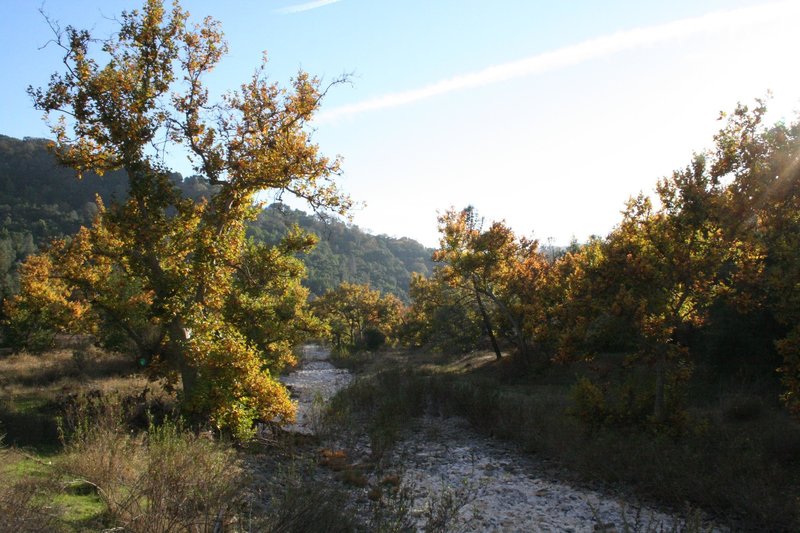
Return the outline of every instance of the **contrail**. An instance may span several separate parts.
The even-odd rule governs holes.
[[[310,2],[288,6],[284,8],[277,9],[276,12],[283,14],[290,14],[302,12],[311,10],[341,1],[339,0],[317,0]]]
[[[319,113],[317,120],[321,122],[371,111],[401,106],[452,92],[489,85],[523,77],[552,71],[629,50],[674,40],[701,33],[712,33],[744,27],[758,23],[800,14],[800,2],[788,1],[726,11],[719,11],[696,17],[688,18],[659,25],[632,29],[588,40],[583,42],[518,60],[488,67],[481,70],[453,77],[416,89],[387,94],[352,104],[345,105]]]

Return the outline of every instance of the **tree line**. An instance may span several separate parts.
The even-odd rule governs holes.
[[[743,369],[765,380],[781,379],[783,403],[794,413],[800,412],[800,255],[800,122],[765,124],[766,103],[759,101],[752,109],[740,104],[726,119],[711,151],[695,155],[685,167],[660,180],[653,200],[641,194],[628,200],[621,220],[605,238],[596,237],[583,244],[574,243],[557,257],[544,253],[536,240],[516,235],[503,221],[485,224],[473,207],[448,211],[439,218],[440,245],[433,255],[437,264],[431,277],[415,276],[411,287],[412,303],[407,313],[406,342],[418,345],[476,347],[483,343],[501,357],[505,349],[519,366],[535,372],[554,364],[582,362],[604,367],[594,378],[582,377],[575,390],[580,410],[593,420],[678,422],[684,414],[685,387],[697,363],[712,368],[713,372],[730,375]]]
[[[440,244],[432,256],[436,264],[430,276],[414,275],[410,288],[411,304],[401,311],[387,314],[383,324],[375,311],[363,311],[360,321],[390,343],[448,351],[492,350],[498,360],[506,356],[533,378],[555,364],[578,364],[593,371],[581,375],[574,388],[576,412],[592,424],[651,424],[679,426],[685,421],[687,386],[698,366],[713,380],[738,375],[749,382],[780,382],[782,404],[796,415],[800,410],[800,122],[765,124],[766,103],[760,100],[751,108],[741,104],[729,115],[723,115],[724,125],[715,137],[714,149],[694,155],[685,167],[658,181],[654,199],[640,194],[627,201],[621,220],[606,237],[595,237],[554,253],[532,238],[518,235],[502,221],[486,223],[474,207],[448,210],[439,217]],[[327,294],[321,316],[332,317],[343,309],[368,309],[366,288],[347,287]],[[363,346],[350,337],[349,350]]]

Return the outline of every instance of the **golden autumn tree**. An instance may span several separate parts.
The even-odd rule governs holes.
[[[596,347],[613,346],[629,353],[625,363],[629,369],[636,363],[643,363],[650,371],[650,413],[659,423],[678,411],[680,385],[691,373],[691,356],[682,334],[705,323],[710,306],[721,298],[734,298],[742,279],[757,276],[760,268],[760,253],[751,245],[726,233],[719,219],[716,203],[719,192],[703,156],[697,156],[691,164],[659,182],[657,189],[661,207],[654,208],[649,198],[639,195],[628,202],[621,222],[604,241],[593,241],[574,254],[570,254],[562,260],[564,297],[560,310],[566,326],[562,338],[562,356],[570,351],[591,356]]]
[[[716,144],[709,172],[722,190],[719,200],[721,217],[729,234],[745,241],[763,257],[760,275],[747,280],[747,290],[743,292],[744,306],[761,305],[768,309],[785,330],[785,336],[776,340],[776,348],[783,361],[779,371],[785,389],[783,400],[794,416],[800,416],[800,121],[796,118],[792,123],[763,124],[767,108],[765,100],[757,100],[755,106],[738,105],[727,117],[726,124],[715,137]]]
[[[384,295],[364,284],[353,284],[344,282],[338,287],[328,291],[313,302],[312,306],[316,314],[322,318],[329,327],[329,334],[338,350],[350,350],[364,348],[373,350],[396,338],[402,321],[403,303],[395,296],[390,294]]]
[[[499,360],[501,355],[496,333],[502,323],[523,364],[542,364],[547,363],[535,343],[535,317],[541,316],[544,306],[542,290],[547,283],[548,263],[538,249],[538,241],[516,236],[511,229],[502,222],[494,222],[485,231],[474,209],[469,207],[460,211],[450,210],[439,217],[440,246],[434,253],[434,261],[441,263],[436,274],[448,283],[470,293],[483,321],[485,331]]]
[[[482,321],[474,307],[471,292],[452,286],[443,278],[441,269],[436,269],[431,277],[427,277],[418,273],[412,273],[409,289],[411,303],[407,311],[403,331],[403,341],[411,346],[431,348],[435,350],[453,353],[460,352],[467,353],[478,345],[483,334]]]
[[[654,418],[659,421],[667,415],[665,389],[669,380],[674,383],[689,376],[681,376],[688,370],[689,358],[688,349],[679,337],[682,328],[699,325],[705,320],[709,306],[721,294],[732,289],[732,279],[742,255],[734,244],[725,240],[719,226],[705,218],[693,221],[685,206],[670,205],[664,198],[664,187],[670,188],[667,182],[662,182],[660,195],[666,207],[654,213],[649,201],[641,196],[629,202],[622,223],[609,237],[606,248],[607,266],[615,275],[617,282],[612,299],[612,308],[631,317],[636,335],[637,355],[652,366],[655,379],[653,409]]]
[[[436,271],[440,277],[452,286],[467,291],[473,298],[482,319],[484,330],[490,342],[497,359],[501,359],[502,355],[496,336],[496,326],[484,301],[486,292],[481,288],[487,288],[488,276],[483,276],[477,271],[480,265],[476,263],[473,251],[475,242],[481,231],[482,221],[471,205],[461,211],[449,210],[439,217],[440,247],[434,252],[433,260],[443,265]]]
[[[319,325],[306,312],[307,291],[298,284],[304,268],[293,256],[314,242],[296,231],[273,249],[247,241],[244,226],[258,213],[254,195],[263,190],[295,194],[315,208],[346,212],[350,200],[339,193],[332,179],[339,172],[339,160],[321,156],[306,127],[324,96],[318,80],[301,71],[286,89],[266,80],[265,61],[249,80],[214,104],[203,81],[228,50],[217,22],[208,18],[195,25],[177,2],[167,10],[160,0],[147,0],[142,9],[121,13],[119,31],[107,40],[97,40],[87,31],[70,27],[56,31],[55,42],[63,50],[65,71],[53,75],[47,87],[28,89],[36,107],[44,112],[55,135],[54,152],[60,161],[81,173],[124,169],[129,179],[129,197],[123,202],[100,207],[93,226],[31,258],[23,271],[23,292],[7,305],[11,321],[29,319],[31,310],[42,303],[64,311],[49,310],[46,317],[93,333],[109,345],[132,347],[152,374],[182,384],[181,401],[187,413],[208,418],[216,426],[246,436],[254,420],[292,419],[294,410],[285,389],[274,377],[274,371],[292,358],[290,346]],[[185,198],[173,184],[163,159],[164,150],[186,150],[196,172],[210,182],[212,194],[201,202]]]

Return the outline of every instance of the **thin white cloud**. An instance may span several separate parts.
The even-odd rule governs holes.
[[[341,0],[316,0],[309,2],[288,6],[284,8],[277,9],[276,12],[283,14],[292,14],[311,10],[335,3],[339,2]]]
[[[696,34],[727,31],[789,16],[800,16],[800,2],[788,1],[726,11],[720,11],[659,25],[633,29],[604,36],[511,62],[488,67],[481,70],[453,77],[416,89],[392,93],[355,103],[338,107],[319,114],[317,120],[321,122],[372,111],[396,107],[416,102],[447,93],[484,86],[564,68],[625,51],[675,40]]]

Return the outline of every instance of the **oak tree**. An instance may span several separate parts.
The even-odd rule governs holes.
[[[621,222],[605,240],[590,243],[578,253],[567,258],[566,302],[561,307],[569,332],[562,336],[562,352],[581,350],[590,355],[598,348],[616,348],[631,353],[625,363],[629,368],[635,363],[643,363],[651,370],[651,414],[657,422],[663,422],[671,414],[678,414],[678,393],[681,382],[688,378],[691,368],[691,359],[684,333],[700,326],[707,320],[710,306],[722,298],[733,297],[740,280],[758,270],[758,252],[746,243],[727,235],[714,213],[712,198],[716,197],[704,157],[698,155],[689,166],[660,181],[657,188],[661,207],[654,208],[650,199],[640,194],[628,202]],[[673,394],[667,395],[668,383]]]
[[[718,209],[728,234],[747,243],[761,258],[759,265],[745,281],[740,306],[761,306],[769,311],[784,329],[784,335],[776,340],[776,349],[784,361],[778,370],[785,388],[783,399],[790,411],[800,417],[800,121],[765,126],[764,119],[767,109],[765,100],[758,100],[752,108],[741,104],[728,116],[725,125],[715,137],[716,144],[709,173],[721,190]]]
[[[257,215],[256,194],[264,190],[297,195],[315,208],[345,212],[351,203],[332,181],[339,171],[339,160],[322,157],[307,128],[324,95],[319,80],[300,71],[287,89],[266,80],[265,60],[248,81],[213,104],[204,81],[228,50],[218,23],[208,18],[194,25],[177,2],[168,10],[160,0],[147,0],[142,9],[122,13],[117,34],[99,41],[89,31],[55,26],[55,43],[62,49],[65,71],[53,74],[47,87],[28,89],[36,107],[44,112],[56,137],[53,149],[59,160],[81,174],[125,170],[130,191],[127,200],[106,206],[99,202],[94,224],[70,239],[58,241],[45,253],[32,257],[23,270],[23,292],[6,306],[11,319],[24,322],[38,306],[47,310],[43,318],[96,334],[106,345],[133,349],[153,376],[182,384],[182,404],[188,413],[209,418],[217,426],[246,436],[254,420],[292,419],[293,406],[274,373],[292,359],[291,348],[303,332],[318,327],[306,308],[307,291],[298,284],[303,268],[293,255],[313,244],[309,237],[293,232],[274,249],[247,241],[244,226]],[[164,153],[186,150],[195,172],[209,181],[211,192],[207,199],[185,198],[171,181]]]
[[[436,269],[429,278],[415,272],[412,276],[409,287],[410,305],[407,312],[403,330],[403,340],[410,346],[425,347],[444,352],[461,352],[466,353],[478,346],[483,335],[483,326],[481,318],[474,306],[471,292],[450,284],[443,278],[441,269]]]
[[[485,331],[499,360],[501,353],[496,337],[500,323],[504,326],[521,362],[541,364],[546,362],[535,343],[535,321],[543,307],[541,290],[546,284],[548,264],[538,248],[538,240],[517,237],[504,222],[494,222],[485,230],[473,207],[469,207],[460,211],[449,210],[439,218],[440,246],[434,253],[434,261],[440,263],[438,275],[453,286],[470,292],[482,318]]]
[[[403,304],[396,296],[389,294],[384,295],[364,284],[353,284],[345,282],[314,300],[312,306],[316,314],[324,320],[329,328],[329,334],[338,350],[356,350],[364,348],[373,350],[395,339],[402,321]]]

